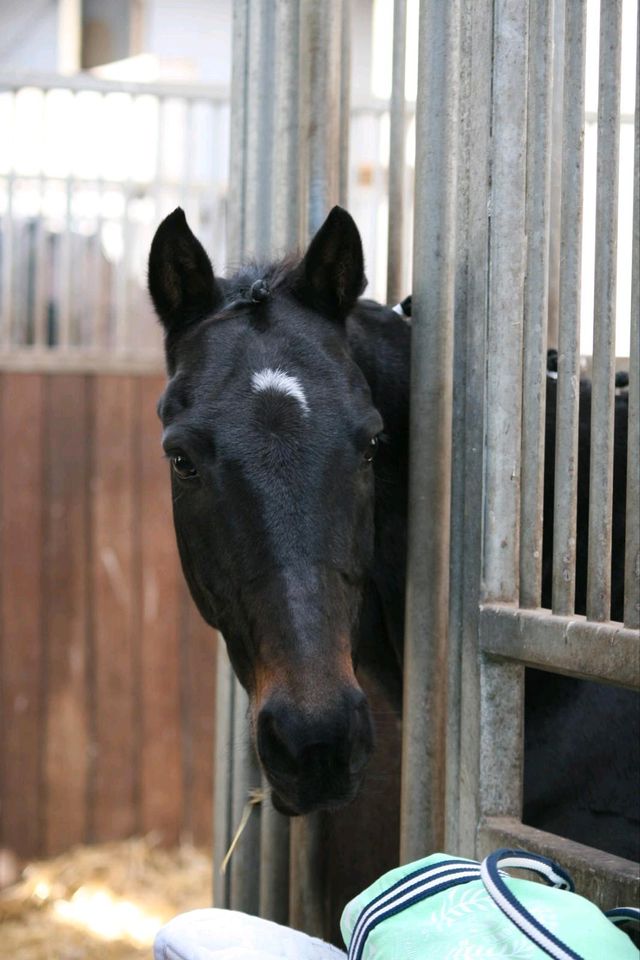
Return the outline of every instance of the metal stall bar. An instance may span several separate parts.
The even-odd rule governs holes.
[[[231,808],[231,746],[233,711],[234,681],[223,637],[219,634],[217,652],[215,737],[214,770],[213,825],[213,903],[215,907],[228,908],[230,903],[229,873],[221,868],[232,839]]]
[[[273,56],[273,4],[268,0],[254,0],[249,6],[249,22],[247,64],[246,133],[245,225],[244,230],[245,248],[242,255],[261,258],[269,254],[269,228],[271,212],[271,174],[273,131],[273,101],[272,96],[274,65]],[[232,163],[237,162],[238,157],[232,157]]]
[[[339,68],[342,0],[300,0],[300,60],[302,68],[300,99],[300,156],[301,238],[306,239],[320,227],[330,208],[339,200],[341,107],[347,110],[349,105],[341,100],[341,72]],[[323,840],[322,836],[323,818],[318,813],[294,820],[291,827],[289,925],[313,935],[322,936],[324,932],[324,879],[322,865]]]
[[[640,3],[638,9],[636,64],[634,184],[633,217],[631,316],[630,322],[629,385],[628,401],[629,405],[627,467],[625,568],[624,611],[624,622],[627,627],[640,628],[640,402]]]
[[[405,98],[406,34],[406,0],[394,0],[393,29],[392,84],[390,108],[389,178],[388,193],[388,243],[387,266],[387,303],[394,304],[403,298],[404,232],[404,198],[406,121]]]
[[[339,135],[338,158],[339,165],[338,202],[343,207],[348,207],[349,185],[350,135],[351,57],[351,0],[341,0],[341,28],[339,60],[340,72],[340,92]]]
[[[231,728],[227,742],[231,742],[233,753],[230,775],[230,792],[228,823],[229,836],[237,841],[230,858],[229,907],[257,915],[259,906],[259,868],[260,822],[257,805],[251,803],[251,791],[259,787],[260,777],[247,725],[248,701],[246,693],[230,671],[225,668],[223,673],[233,687]],[[249,159],[247,102],[249,81],[248,74],[248,61],[250,54],[250,6],[248,0],[241,0],[234,4],[233,37],[232,98],[230,148],[229,214],[227,221],[227,248],[229,261],[237,264],[246,254],[246,250],[256,239],[249,234],[247,182]],[[224,791],[229,789],[228,781],[216,785],[220,804],[225,804]],[[243,830],[236,836],[245,814],[250,814]],[[222,710],[227,709],[223,695]]]
[[[400,857],[403,863],[440,848],[444,839],[445,728],[447,671],[449,542],[452,398],[452,357],[455,263],[455,205],[457,162],[459,75],[460,3],[454,0],[443,7],[423,0],[420,7],[418,99],[417,103],[413,313],[411,376],[410,461],[408,551],[404,676],[404,711],[402,760]]]
[[[542,516],[544,473],[544,438],[546,395],[546,355],[548,307],[551,145],[554,0],[531,0],[530,13],[529,67],[527,109],[526,233],[527,241],[523,328],[523,396],[527,399],[523,405],[521,462],[519,587],[520,605],[534,609],[540,605],[542,553]]]
[[[495,4],[491,176],[490,267],[486,365],[483,569],[482,601],[516,601],[518,594],[519,523],[522,377],[522,319],[524,311],[526,143],[528,0],[500,0]],[[518,816],[521,809],[523,667],[482,657],[480,675],[480,793],[483,813]]]
[[[271,213],[269,235],[269,247],[272,255],[283,254],[297,247],[300,239],[299,196],[299,109],[298,105],[300,62],[300,17],[299,0],[278,0],[274,12],[273,142],[271,146],[273,157],[271,173]],[[270,799],[270,788],[263,774],[263,796],[261,818],[260,879],[260,916],[281,923],[288,923],[289,905],[290,830],[288,819],[274,809]]]
[[[554,507],[552,609],[555,614],[572,614],[574,609],[577,521],[577,502],[579,367],[579,332],[582,232],[583,161],[586,3],[582,0],[566,0],[565,11],[564,89],[563,94],[564,135],[562,161],[561,235],[558,351]]]
[[[610,613],[615,379],[615,319],[620,120],[622,0],[610,0],[601,6],[597,161],[595,278],[594,287],[594,335],[592,381],[590,479],[587,590],[587,617],[599,621],[609,620]]]
[[[273,146],[271,244],[273,252],[284,253],[294,249],[300,241],[299,192],[299,106],[298,102],[300,65],[300,0],[279,0],[275,7],[275,41],[277,45],[275,60],[274,87],[274,141]]]
[[[447,748],[446,807],[447,819],[446,850],[474,858],[479,810],[479,713],[478,600],[480,591],[484,397],[485,385],[485,336],[488,276],[489,146],[490,142],[493,0],[464,0],[461,42],[461,74],[460,159],[457,182],[458,194],[456,309],[454,368],[460,385],[453,393],[453,445],[451,531],[451,589]]]

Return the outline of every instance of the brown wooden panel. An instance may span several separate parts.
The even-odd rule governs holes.
[[[88,557],[87,542],[88,433],[87,378],[81,375],[51,375],[46,382],[47,417],[46,466],[47,487],[44,564],[46,683],[45,755],[44,759],[45,797],[44,851],[54,853],[86,838],[87,814],[86,806],[88,767],[87,652],[88,615],[87,578]]]
[[[181,688],[179,587],[181,575],[172,521],[168,466],[161,457],[160,428],[156,413],[156,403],[164,385],[163,377],[145,377],[137,380],[138,435],[140,498],[137,508],[140,543],[141,580],[140,659],[141,682],[140,697],[142,747],[140,762],[141,829],[159,831],[165,843],[176,842],[182,823],[183,799],[183,778],[181,744]]]
[[[0,805],[1,843],[21,856],[34,856],[40,852],[40,756],[42,713],[41,689],[42,667],[41,577],[42,573],[43,379],[41,375],[5,374],[0,376],[0,576],[1,591],[0,624],[0,761],[2,796]]]
[[[135,784],[137,745],[134,705],[136,676],[134,650],[134,595],[137,589],[133,568],[134,490],[135,479],[134,382],[130,377],[114,376],[92,377],[92,446],[90,491],[91,505],[91,543],[93,666],[92,710],[94,714],[93,773],[91,788],[90,837],[100,841],[127,837],[136,831]]]
[[[204,622],[189,595],[185,599],[185,627],[183,660],[185,664],[185,692],[186,708],[183,712],[185,725],[183,739],[187,769],[186,781],[189,791],[188,809],[189,813],[187,828],[195,844],[210,846],[212,842],[213,792],[213,768],[217,633]],[[186,584],[184,590],[188,594]]]

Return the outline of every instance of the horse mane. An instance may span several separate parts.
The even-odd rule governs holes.
[[[298,256],[291,254],[279,260],[270,262],[250,260],[234,271],[231,276],[223,281],[224,299],[223,312],[231,311],[236,306],[245,308],[253,303],[264,301],[269,298],[272,293],[288,285],[292,271],[298,262]]]

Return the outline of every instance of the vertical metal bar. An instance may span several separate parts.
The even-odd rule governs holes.
[[[551,135],[552,114],[551,110],[554,0],[531,0],[527,116],[526,234],[527,240],[527,256],[523,330],[523,408],[522,431],[520,519],[520,604],[524,607],[539,607],[541,592],[542,520],[544,472],[544,443],[546,387],[546,352],[548,309]]]
[[[564,135],[562,163],[561,240],[561,260],[559,306],[558,363],[555,462],[552,600],[553,613],[568,615],[574,613],[577,506],[579,370],[579,338],[582,226],[584,105],[586,3],[582,0],[566,0],[565,15],[564,85],[563,96]]]
[[[563,121],[563,94],[565,2],[554,2],[553,17],[553,76],[551,166],[550,223],[547,343],[556,349],[558,345],[560,282],[560,270],[561,256],[560,251],[562,179]]]
[[[47,270],[46,265],[46,218],[45,214],[46,192],[46,183],[44,171],[44,158],[41,146],[38,182],[39,214],[37,224],[35,267],[34,323],[33,336],[33,344],[38,350],[46,347],[47,322],[46,285]],[[40,120],[41,130],[45,129],[46,119],[47,91],[45,87],[41,92],[41,99]]]
[[[625,561],[624,619],[626,627],[640,628],[640,375],[640,3],[638,9],[636,64],[634,191],[632,255],[632,277],[629,370],[629,391],[628,398],[629,408],[628,431]]]
[[[238,830],[251,799],[251,792],[260,786],[260,774],[249,731],[248,716],[249,704],[247,694],[236,679],[235,681],[233,717],[232,796],[232,833]],[[230,858],[230,908],[255,915],[259,913],[259,877],[258,862],[260,846],[260,810],[258,804],[251,804],[251,812]]]
[[[351,5],[350,0],[341,0],[340,67],[340,96],[339,141],[338,155],[339,167],[338,202],[342,207],[347,208],[349,200],[349,177],[350,131],[351,53]]]
[[[392,79],[390,110],[390,143],[389,148],[388,227],[387,288],[387,303],[394,304],[401,300],[403,296],[402,288],[404,259],[403,239],[406,123],[405,116],[406,15],[406,0],[394,0]]]
[[[526,90],[527,39],[528,25],[526,0],[510,3],[500,0],[496,3],[492,139],[491,258],[487,352],[486,441],[487,460],[485,470],[484,599],[511,601],[518,597],[518,519],[519,515],[522,371],[522,321],[524,305]]]
[[[324,924],[324,884],[323,853],[324,849],[321,826],[321,814],[317,813],[306,817],[294,819],[291,823],[291,857],[289,913],[289,923],[293,928],[302,930],[312,936],[322,937],[325,933]]]
[[[270,798],[262,801],[260,840],[260,874],[259,907],[260,916],[278,923],[287,924],[289,920],[289,874],[290,824],[288,819],[273,808]],[[271,789],[263,775],[263,790],[267,796]]]
[[[408,861],[442,846],[444,828],[444,743],[447,673],[448,591],[452,392],[452,351],[455,232],[455,200],[457,161],[460,5],[456,0],[443,6],[422,1],[420,11],[418,100],[417,105],[416,174],[410,446],[409,523],[401,805],[401,861]]]
[[[526,172],[525,168],[527,121],[528,0],[498,0],[494,7],[494,67],[493,76],[490,259],[489,300],[486,353],[485,448],[483,562],[482,600],[516,601],[518,596],[522,365],[522,334],[526,238]],[[523,667],[482,658],[480,674],[480,773],[481,812],[519,815],[521,807]]]
[[[228,908],[230,903],[229,892],[229,872],[222,874],[221,867],[231,841],[231,747],[234,683],[232,671],[223,638],[219,634],[217,652],[215,745],[214,764],[213,830],[213,864],[214,868],[213,883],[213,906]]]
[[[622,0],[609,0],[601,6],[596,199],[594,313],[594,335],[592,381],[587,592],[587,618],[599,621],[610,620],[612,511],[615,381],[615,328],[620,116]]]
[[[299,0],[277,0],[275,8],[275,41],[277,45],[274,82],[274,128],[272,188],[271,246],[274,251],[285,252],[296,247],[300,239],[299,204],[299,109],[298,101],[300,68],[300,19]]]
[[[305,230],[312,235],[323,222],[330,208],[338,200],[339,162],[339,101],[340,91],[339,50],[340,0],[301,0],[304,50],[302,61],[306,68],[303,108],[303,137],[305,141],[304,160],[307,170],[306,186],[307,206]]]
[[[72,269],[71,234],[71,225],[73,186],[71,174],[65,180],[65,206],[64,227],[61,238],[60,260],[58,266],[58,278],[59,282],[57,304],[57,328],[54,342],[57,347],[63,350],[67,350],[71,344],[72,331],[71,326],[71,273]]]
[[[227,230],[227,258],[229,263],[235,266],[239,264],[245,252],[244,230],[245,226],[246,190],[246,106],[248,59],[249,0],[235,0],[233,10],[232,66],[231,87],[230,142]]]
[[[249,8],[249,40],[247,72],[246,183],[245,242],[245,254],[254,257],[263,257],[269,254],[269,229],[271,197],[271,182],[273,134],[273,76],[274,68],[273,45],[273,4],[268,0],[253,0]]]
[[[13,312],[13,249],[14,241],[13,218],[13,203],[15,184],[15,159],[12,155],[10,168],[5,179],[7,195],[7,202],[3,220],[2,233],[2,310],[0,330],[0,339],[3,349],[8,350],[12,342]],[[16,91],[11,91],[11,113],[7,133],[15,142],[16,136]]]

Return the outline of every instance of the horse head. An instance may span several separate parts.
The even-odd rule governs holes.
[[[343,805],[355,795],[374,742],[369,708],[354,672],[358,618],[374,544],[374,480],[372,463],[383,424],[364,376],[349,349],[345,322],[365,284],[361,238],[349,213],[335,207],[300,259],[245,267],[228,280],[216,277],[207,255],[178,208],[156,231],[149,258],[149,291],[164,330],[169,382],[159,404],[165,454],[170,462],[175,529],[184,573],[203,619],[223,632],[235,673],[249,694],[252,732],[259,759],[272,786],[275,807],[290,815]]]

